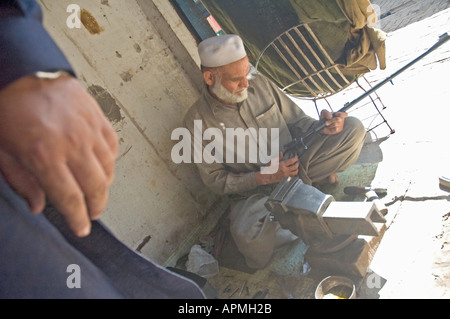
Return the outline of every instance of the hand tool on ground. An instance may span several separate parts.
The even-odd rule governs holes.
[[[349,186],[344,188],[344,193],[348,195],[358,195],[365,194],[370,191],[372,191],[376,193],[379,197],[382,197],[386,195],[387,193],[387,189],[385,188],[379,188],[365,187],[353,186]]]

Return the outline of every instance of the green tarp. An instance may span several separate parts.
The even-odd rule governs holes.
[[[226,33],[233,33],[241,36],[245,44],[251,63],[257,65],[258,71],[270,78],[281,88],[291,95],[299,97],[315,97],[334,93],[347,83],[351,83],[361,75],[376,68],[378,58],[380,68],[384,68],[384,33],[368,26],[368,22],[376,22],[374,12],[368,0],[201,0],[204,5],[214,17]],[[272,41],[290,29],[306,23],[332,60],[322,53],[304,27],[297,27],[301,34],[306,33],[303,40],[297,31],[279,38],[283,41],[278,50],[271,46],[267,47]],[[314,74],[318,70],[326,68],[335,63],[339,65],[339,71],[343,74],[347,81],[341,78],[340,83],[327,85],[322,82],[332,83],[326,74],[321,77],[307,75]],[[316,58],[308,46],[312,44],[321,61],[326,61],[325,65],[315,62]],[[328,74],[338,78],[336,70],[330,69]],[[298,53],[300,49],[306,56]]]

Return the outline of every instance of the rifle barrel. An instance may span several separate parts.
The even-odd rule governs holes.
[[[374,86],[370,89],[365,92],[354,100],[345,104],[338,112],[345,112],[378,89],[409,68],[414,64],[438,48],[449,40],[450,40],[450,37],[448,33],[444,33],[439,37],[439,41],[431,47],[424,53],[418,57],[401,68],[390,76]],[[307,145],[305,143],[305,139],[317,133],[322,130],[325,126],[325,120],[320,120],[318,124],[308,131],[305,135],[301,137],[295,138],[289,143],[285,145],[285,149],[290,152],[294,149],[301,145],[302,145],[305,150],[307,149]]]
[[[359,102],[387,83],[413,65],[448,41],[450,37],[447,32],[439,37],[439,41],[430,48],[424,53],[418,57],[401,68],[390,76],[379,83],[373,87],[351,102],[347,102],[338,112],[345,112]]]

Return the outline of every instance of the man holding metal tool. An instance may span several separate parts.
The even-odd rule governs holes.
[[[211,129],[220,129],[227,132],[231,127],[237,132],[264,132],[260,129],[276,129],[269,138],[262,139],[258,136],[246,135],[247,141],[254,140],[258,141],[258,153],[262,148],[273,149],[271,144],[278,143],[278,151],[269,163],[260,161],[255,163],[247,161],[254,149],[250,148],[248,143],[244,145],[245,161],[195,161],[203,182],[217,194],[230,194],[238,200],[233,201],[230,217],[231,227],[230,231],[237,246],[250,268],[261,268],[266,265],[277,248],[297,238],[293,233],[281,227],[279,222],[273,220],[264,205],[268,192],[282,180],[287,177],[299,176],[304,183],[312,185],[338,182],[336,173],[343,171],[349,167],[357,160],[363,144],[366,132],[364,127],[358,119],[349,116],[344,112],[333,113],[323,110],[320,117],[325,123],[325,127],[309,139],[306,152],[286,158],[283,147],[295,137],[302,136],[320,122],[306,115],[293,101],[271,82],[260,74],[250,74],[251,68],[241,37],[234,35],[224,35],[207,39],[200,43],[198,50],[201,60],[203,76],[206,86],[200,97],[189,110],[185,117],[185,125],[196,139],[195,133],[199,130],[194,123],[201,123],[202,134]],[[262,170],[268,166],[276,166],[275,170],[271,172]],[[223,153],[229,154],[228,144],[225,140]],[[204,137],[202,144],[204,150],[210,146]],[[241,151],[233,146],[232,152]]]

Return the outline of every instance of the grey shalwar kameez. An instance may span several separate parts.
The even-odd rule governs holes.
[[[254,174],[267,164],[260,161],[240,163],[236,160],[228,163],[223,155],[223,162],[217,161],[210,163],[203,161],[196,163],[201,179],[210,189],[219,194],[232,194],[237,199],[233,202],[230,215],[231,227],[230,231],[239,250],[244,256],[249,267],[261,268],[266,265],[277,248],[297,238],[292,232],[282,228],[278,222],[271,220],[269,211],[265,208],[264,203],[268,196],[267,187],[257,187]],[[270,154],[271,143],[278,142],[279,151],[283,152],[283,146],[292,140],[292,136],[301,136],[318,121],[307,115],[287,96],[272,83],[261,75],[255,73],[249,81],[248,98],[236,106],[227,105],[218,101],[205,88],[200,97],[185,115],[184,124],[191,132],[192,140],[200,138],[195,135],[194,121],[201,124],[202,133],[208,128],[221,129],[225,141],[227,128],[257,129],[267,128],[270,133],[272,128],[279,128],[279,140],[272,139],[271,135],[267,134],[267,153],[278,159],[278,154]],[[304,183],[310,184],[323,180],[333,173],[343,171],[354,163],[358,157],[364,141],[365,129],[360,121],[349,116],[345,121],[343,132],[336,135],[317,134],[308,150],[300,159],[299,176]],[[212,141],[201,137],[203,148]],[[246,143],[247,160],[249,157],[249,147]],[[255,137],[254,141],[259,140],[261,144],[261,138]],[[226,153],[224,140],[224,155]]]

